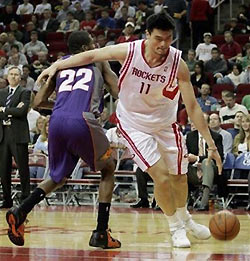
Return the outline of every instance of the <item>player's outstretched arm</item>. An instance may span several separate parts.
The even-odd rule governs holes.
[[[195,126],[204,138],[206,141],[208,145],[208,158],[209,160],[213,159],[217,162],[216,163],[220,174],[222,170],[222,163],[221,159],[214,142],[209,131],[207,123],[204,118],[203,113],[199,105],[196,100],[191,82],[190,81],[190,74],[186,64],[183,60],[181,60],[177,75],[179,88],[188,114]]]
[[[72,56],[67,59],[61,60],[56,62],[42,72],[39,76],[37,80],[37,84],[41,84],[42,80],[46,80],[48,84],[49,83],[51,79],[55,74],[58,70],[66,69],[67,68],[81,66],[97,62],[108,61],[118,61],[122,63],[125,59],[127,54],[127,47],[128,43],[123,43],[121,44],[108,46],[103,48],[86,51]]]
[[[105,83],[105,87],[110,94],[115,98],[116,98],[117,100],[119,91],[118,86],[118,79],[117,75],[113,72],[108,62],[106,61],[104,62],[102,62],[103,74],[104,79]]]

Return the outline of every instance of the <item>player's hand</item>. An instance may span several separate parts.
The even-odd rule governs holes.
[[[206,149],[208,150],[208,159],[207,164],[209,164],[213,158],[216,162],[216,164],[218,168],[218,174],[221,175],[222,173],[222,163],[221,158],[219,154],[217,149],[215,148],[210,148]]]
[[[46,84],[49,84],[53,76],[56,74],[57,70],[57,64],[55,63],[51,65],[51,66],[44,70],[42,72],[37,79],[36,83],[39,87],[40,86],[45,83],[43,82],[46,81]]]

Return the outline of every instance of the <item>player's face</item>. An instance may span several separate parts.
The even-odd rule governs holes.
[[[162,56],[166,55],[168,49],[173,39],[173,31],[171,30],[165,31],[158,29],[154,29],[151,33],[147,33],[147,37],[149,44],[150,49],[156,54]]]

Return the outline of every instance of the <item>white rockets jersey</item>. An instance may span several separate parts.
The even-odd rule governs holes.
[[[178,104],[180,93],[177,84],[177,80],[176,78],[181,56],[181,51],[171,46],[170,47],[162,64],[156,67],[151,68],[148,64],[144,56],[145,40],[138,40],[128,44],[128,53],[126,58],[120,71],[119,84],[119,101],[117,107],[117,116],[120,121],[130,125],[139,130],[147,132],[156,131],[160,129],[164,129],[176,121]]]

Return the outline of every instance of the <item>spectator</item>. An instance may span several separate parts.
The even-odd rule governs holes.
[[[204,65],[203,61],[200,61],[196,62],[194,70],[195,71],[194,74],[191,75],[191,82],[194,87],[198,88],[199,92],[202,85],[202,84],[207,83],[211,85],[207,76],[204,71]]]
[[[2,56],[0,56],[0,77],[4,77],[5,73],[5,72],[7,61],[6,57]]]
[[[190,22],[192,30],[193,48],[196,49],[197,45],[202,42],[204,33],[210,31],[209,29],[209,25],[208,23],[209,17],[212,13],[212,10],[210,6],[208,1],[200,0],[193,0],[192,3],[190,13]]]
[[[221,128],[221,120],[218,114],[214,113],[213,113],[209,115],[208,119],[208,123],[211,130],[221,135],[222,136],[222,140],[224,156],[224,161],[226,158],[227,154],[232,152],[233,140],[232,135],[227,131]]]
[[[0,78],[0,89],[3,89],[7,87],[8,85],[8,81],[7,83],[6,79],[2,78]]]
[[[28,21],[30,22],[26,23],[24,34],[23,39],[23,41],[25,44],[31,41],[31,35],[32,31],[35,31],[36,29],[35,25],[32,21]]]
[[[157,0],[154,7],[154,13],[156,14],[160,13],[163,9],[165,5],[164,0]]]
[[[21,64],[20,64],[19,60],[20,62],[20,57],[19,53],[17,53],[13,54],[13,55],[9,57],[9,62],[8,66],[5,70],[4,74],[7,76],[8,74],[9,69],[14,66],[17,67],[18,67],[18,68],[22,73],[22,69],[23,65]]]
[[[237,63],[233,65],[233,68],[232,72],[227,75],[223,77],[221,74],[217,74],[217,79],[216,83],[219,84],[230,84],[234,85],[235,89],[237,89],[237,86],[240,84],[244,83],[245,76],[245,72],[242,71],[242,65]]]
[[[74,8],[70,6],[70,1],[68,0],[62,0],[62,8],[58,13],[56,17],[56,19],[60,24],[63,20],[64,22],[67,18],[68,11],[69,12],[74,12]]]
[[[6,44],[8,41],[8,34],[4,32],[0,34],[0,42],[2,45],[3,47],[5,43]]]
[[[26,89],[33,91],[33,90],[35,83],[34,79],[30,77],[30,66],[28,65],[24,65],[22,69],[23,71],[22,78],[26,80],[27,84],[26,82]]]
[[[20,21],[20,16],[19,16],[15,13],[13,9],[13,5],[12,4],[8,4],[8,6],[7,4],[5,8],[5,12],[4,14],[0,16],[0,22],[1,22],[5,25],[7,25],[11,23],[13,21],[21,22]]]
[[[250,110],[250,95],[245,95],[242,100],[241,104],[246,107],[249,112]]]
[[[195,58],[196,55],[194,50],[193,49],[189,49],[188,52],[187,56],[186,63],[191,74],[193,74],[195,70],[193,69],[195,69],[195,65],[197,62],[197,60]]]
[[[24,46],[23,52],[26,53],[29,58],[32,58],[32,56],[36,55],[41,51],[48,52],[48,50],[43,42],[39,41],[38,40],[38,33],[36,31],[32,31],[31,34],[31,41]]]
[[[128,17],[135,17],[136,11],[134,7],[130,5],[130,0],[124,0],[120,2],[120,6],[119,7],[116,11],[115,15],[114,16],[115,19],[120,19],[122,16],[122,7],[125,6],[126,6],[128,11],[127,12]]]
[[[46,155],[48,155],[48,137],[49,123],[49,119],[45,118],[45,120],[43,123],[41,134],[38,138],[34,146],[34,148],[33,152],[36,153],[42,153]],[[45,168],[41,167],[33,166],[31,167],[30,168],[30,177],[33,178],[43,178],[44,176],[44,174]]]
[[[212,49],[217,47],[216,44],[212,44],[211,42],[212,38],[212,34],[209,32],[205,32],[203,36],[204,43],[199,43],[196,49],[196,58],[197,60],[201,60],[205,62],[211,59],[212,58],[211,51]]]
[[[75,1],[72,1],[73,6],[76,2],[80,2],[82,10],[85,12],[86,12],[90,11],[91,3],[91,1],[89,0],[82,0],[78,1],[79,0]]]
[[[234,123],[235,114],[239,111],[241,111],[245,114],[247,115],[248,114],[248,110],[242,105],[236,103],[235,100],[236,99],[234,93],[228,91],[223,99],[225,104],[225,107],[222,107],[219,112],[219,114],[222,123]]]
[[[241,28],[238,24],[237,18],[231,18],[230,22],[225,24],[224,28],[224,32],[227,31],[233,32],[231,33],[234,35],[242,33],[242,29]]]
[[[220,78],[220,74],[224,75],[227,71],[228,67],[227,66],[227,62],[223,59],[220,56],[220,51],[217,47],[213,47],[215,48],[212,48],[211,53],[212,58],[206,62],[205,61],[204,70],[205,72],[212,73],[216,80],[219,76]]]
[[[68,12],[66,20],[64,20],[60,23],[59,30],[58,28],[57,32],[61,32],[66,33],[75,31],[79,30],[79,21],[75,19],[74,20],[74,16],[72,12]]]
[[[239,5],[238,10],[237,18],[238,22],[239,23],[247,25],[249,21],[250,18],[249,9],[246,5],[242,4],[244,5]]]
[[[10,55],[10,51],[12,46],[15,45],[19,46],[18,47],[18,50],[22,50],[23,48],[23,44],[21,42],[16,40],[14,32],[9,32],[8,35],[8,41],[3,45],[2,49],[9,55]]]
[[[85,20],[82,21],[80,25],[80,29],[83,30],[87,30],[87,31],[91,30],[95,27],[96,23],[96,22],[93,18],[93,13],[91,11],[87,11],[86,13],[86,17]]]
[[[107,39],[104,34],[99,34],[96,39],[97,45],[100,49],[101,48],[105,46],[106,46],[107,40]]]
[[[152,182],[154,181],[152,179],[147,172],[143,172],[139,167],[137,167],[136,172],[136,179],[138,191],[138,196],[140,200],[137,203],[130,205],[130,207],[135,208],[149,208],[149,204],[147,188],[147,184],[149,181]]]
[[[52,13],[51,10],[47,9],[46,8],[43,12],[43,20],[39,21],[39,30],[43,32],[55,32],[58,28],[58,21],[55,19],[51,17]]]
[[[211,88],[209,84],[205,84],[205,83],[201,85],[201,87],[200,92],[201,96],[197,98],[197,102],[198,102],[203,112],[208,112],[213,110],[211,109],[213,106],[218,104],[218,103],[217,99],[211,96],[210,97],[211,89]]]
[[[111,7],[111,1],[103,0],[91,0],[91,10],[95,12],[94,13],[102,12],[104,10],[109,10]]]
[[[32,144],[36,143],[34,141],[33,143],[34,135],[37,133],[39,133],[37,129],[36,131],[36,127],[39,126],[39,123],[37,123],[38,118],[41,116],[40,113],[32,108],[35,95],[32,92],[31,97],[31,99],[29,109],[27,116],[28,123],[29,125],[30,139]],[[42,117],[44,117],[43,115]]]
[[[44,13],[44,10],[51,10],[51,4],[47,2],[49,1],[45,0],[42,0],[42,3],[37,5],[35,9],[34,14],[38,14],[40,15]]]
[[[103,10],[101,13],[101,18],[97,20],[97,24],[96,25],[94,28],[94,30],[102,30],[115,29],[116,27],[116,21],[112,18],[109,16],[109,14],[108,10]]]
[[[135,25],[131,22],[127,22],[123,31],[124,35],[121,36],[117,39],[117,43],[129,42],[137,40],[138,38],[135,34],[134,36],[134,31]]]
[[[23,37],[23,33],[22,32],[18,30],[18,23],[16,21],[12,21],[10,24],[10,31],[13,32],[17,41],[22,41]]]
[[[31,135],[34,138],[31,140],[33,145],[34,144],[35,144],[42,131],[43,126],[46,119],[46,117],[41,115],[38,117],[34,116],[38,119],[36,119],[35,127],[34,127],[30,129]],[[34,122],[34,121],[32,122],[30,127],[33,126]]]
[[[246,55],[240,60],[243,70],[247,69],[248,66],[250,66],[250,43],[248,43],[250,42],[246,43],[244,47],[246,51]]]
[[[75,10],[74,14],[74,18],[79,21],[79,23],[85,19],[85,13],[81,6],[80,2],[76,1],[74,4]]]
[[[16,12],[17,15],[23,15],[32,14],[34,10],[34,9],[33,5],[29,3],[29,0],[23,0],[23,4],[19,5]]]
[[[121,12],[122,16],[120,18],[116,20],[116,28],[120,28],[122,29],[124,28],[126,23],[127,23],[128,15],[128,7],[124,5],[121,9]]]
[[[229,61],[236,61],[236,59],[242,57],[242,53],[241,46],[235,41],[234,40],[231,32],[230,31],[226,31],[224,34],[225,42],[227,42],[223,44],[220,49],[221,51],[222,57]]]
[[[19,46],[14,44],[14,45],[11,46],[10,55],[9,61],[8,59],[9,64],[11,64],[11,60],[13,56],[13,55],[18,54],[19,57],[18,64],[24,65],[29,63],[28,62],[27,59],[25,55],[19,51]]]
[[[239,132],[239,131],[241,124],[242,116],[245,114],[241,111],[237,111],[235,115],[234,122],[233,121],[234,127],[232,128],[228,128],[227,131],[231,134],[233,139],[235,138],[235,137]]]
[[[207,149],[206,151],[207,145],[204,139],[197,130],[193,130],[187,134],[186,143],[188,152],[187,157],[189,162],[187,175],[188,179],[189,186],[197,186],[203,185],[203,191],[202,198],[197,207],[199,211],[209,210],[208,202],[209,198],[209,194],[212,188],[214,182],[214,178],[218,175],[218,170],[213,160],[208,162],[207,155]],[[222,137],[220,134],[210,131],[213,139],[220,155],[223,161],[223,150]]]

